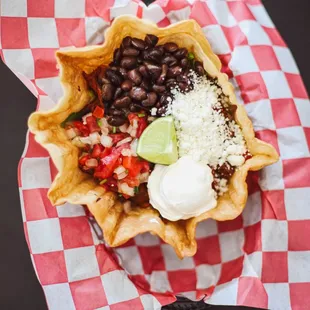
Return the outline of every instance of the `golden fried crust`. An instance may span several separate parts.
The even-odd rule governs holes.
[[[195,238],[196,225],[201,221],[210,218],[221,221],[234,219],[241,213],[245,206],[248,194],[246,181],[246,177],[249,170],[258,170],[278,160],[278,154],[272,146],[255,138],[252,123],[249,119],[243,106],[237,103],[233,87],[228,81],[227,75],[220,72],[221,64],[218,58],[213,52],[200,27],[194,20],[183,21],[164,28],[159,28],[153,23],[130,16],[123,16],[115,19],[111,27],[106,32],[104,45],[94,46],[64,51],[57,51],[56,56],[60,70],[60,79],[65,94],[54,109],[46,112],[36,112],[31,115],[28,122],[30,131],[34,133],[37,141],[48,150],[59,172],[47,194],[53,205],[58,205],[68,202],[75,204],[86,204],[102,228],[105,240],[111,246],[119,246],[138,234],[145,232],[150,232],[157,235],[167,243],[173,246],[178,256],[182,257],[194,255],[197,249]],[[137,207],[125,212],[124,205],[118,200],[116,195],[106,191],[96,183],[92,177],[80,171],[78,164],[79,149],[66,138],[64,130],[60,125],[71,113],[81,110],[90,100],[87,91],[87,85],[82,75],[83,71],[89,73],[101,65],[110,63],[115,49],[120,46],[122,39],[126,36],[131,36],[143,39],[148,32],[159,37],[159,44],[172,41],[194,53],[197,59],[202,61],[205,69],[211,77],[217,77],[223,91],[237,107],[235,118],[241,128],[249,150],[253,156],[245,164],[235,171],[229,182],[229,189],[223,196],[218,199],[217,207],[195,218],[173,222],[161,218],[157,210],[150,208],[143,208]]]

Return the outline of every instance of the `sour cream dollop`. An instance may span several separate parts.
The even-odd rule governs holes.
[[[190,156],[185,156],[180,158],[177,162],[169,166],[160,165],[156,165],[148,180],[148,191],[151,205],[159,211],[162,216],[167,219],[173,221],[195,217],[215,207],[217,202],[216,199],[216,194],[212,187],[213,178],[212,171],[209,166],[195,161]]]

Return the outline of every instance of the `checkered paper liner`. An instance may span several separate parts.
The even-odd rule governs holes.
[[[46,110],[53,107],[62,94],[54,54],[57,49],[72,46],[78,47],[103,42],[104,33],[113,18],[126,13],[149,19],[162,26],[192,17],[200,24],[215,53],[220,57],[225,71],[235,87],[239,102],[244,104],[253,122],[257,137],[272,144],[281,155],[281,161],[256,173],[249,173],[249,199],[243,214],[233,221],[225,222],[205,221],[197,227],[198,252],[194,257],[179,260],[170,246],[163,243],[156,237],[148,234],[138,236],[123,246],[112,250],[98,240],[82,207],[68,204],[54,208],[46,195],[56,172],[48,153],[34,141],[34,136],[28,133],[26,145],[18,170],[18,174],[24,229],[34,267],[45,294],[49,309],[157,309],[176,300],[174,295],[181,294],[193,299],[206,297],[206,302],[213,304],[245,305],[273,309],[310,309],[310,173],[310,105],[304,85],[292,56],[259,0],[229,1],[159,0],[147,7],[140,1],[109,0],[1,0],[1,55],[4,61],[38,99],[38,110]]]

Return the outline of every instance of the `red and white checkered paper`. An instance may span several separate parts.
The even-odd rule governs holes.
[[[146,234],[138,236],[125,245],[112,250],[100,242],[92,230],[82,207],[68,204],[54,208],[45,196],[56,171],[47,152],[35,142],[32,135],[28,133],[26,147],[19,166],[19,185],[25,233],[34,267],[45,294],[49,309],[112,309],[157,309],[176,300],[174,295],[182,294],[192,299],[198,299],[204,296],[207,303],[253,306],[272,309],[310,309],[310,152],[310,103],[303,83],[291,54],[259,0],[228,1],[158,0],[147,8],[141,1],[112,0],[1,0],[1,52],[3,60],[37,97],[39,111],[53,107],[62,94],[54,54],[55,50],[73,46],[79,47],[88,44],[97,44],[103,41],[105,31],[113,18],[126,13],[149,19],[162,26],[192,17],[200,24],[215,53],[219,56],[223,64],[223,69],[230,77],[240,102],[244,104],[253,122],[257,137],[274,145],[282,159],[258,173],[249,173],[249,199],[243,214],[233,221],[225,222],[206,221],[197,227],[198,252],[194,257],[179,260],[170,246],[163,243],[156,237]]]

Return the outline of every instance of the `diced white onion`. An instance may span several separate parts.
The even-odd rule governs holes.
[[[106,127],[101,127],[101,132],[103,136],[107,136],[109,133],[109,129]]]
[[[135,129],[131,130],[130,135],[131,137],[135,138],[137,133],[137,131],[138,130]]]
[[[131,149],[122,149],[121,154],[124,156],[134,156]]]
[[[130,145],[132,153],[132,156],[137,156],[136,152],[137,150],[138,143],[138,139],[134,139]]]
[[[148,181],[149,176],[149,172],[144,172],[145,173],[142,173],[139,175],[139,179],[140,183],[144,183]]]
[[[90,137],[88,136],[86,137],[80,137],[80,141],[84,144],[92,144],[92,141]]]
[[[101,143],[104,147],[108,147],[108,148],[112,147],[112,143],[113,145],[112,141],[113,141],[111,137],[107,136],[101,136]]]
[[[89,113],[85,115],[82,117],[82,120],[84,125],[87,124],[86,119],[87,117],[92,116],[92,113]]]
[[[119,174],[120,174],[126,171],[126,168],[121,165],[117,167],[114,171],[114,173]]]
[[[122,133],[126,133],[128,128],[129,127],[127,123],[123,124],[123,125],[119,127],[119,129]]]
[[[101,118],[99,121],[101,129],[104,128],[108,128],[108,126],[109,126],[107,121],[106,118]]]
[[[127,129],[127,133],[129,133],[130,134],[133,129],[133,128],[130,124]]]
[[[85,145],[83,142],[82,144],[81,137],[77,137],[79,136],[76,137],[71,141],[73,145],[74,145],[80,148],[85,147]]]
[[[119,187],[118,187],[120,192],[127,195],[132,196],[134,196],[134,188],[130,187],[129,187],[127,183],[123,182],[124,183],[119,183]]]
[[[100,136],[98,132],[94,132],[89,135],[89,136],[91,140],[91,143],[92,145],[100,143]]]
[[[90,159],[88,159],[85,163],[86,166],[90,168],[97,167],[98,165],[98,163],[96,159],[92,158]]]
[[[138,127],[138,122],[135,118],[133,121],[132,127],[133,126],[134,129],[137,129]]]
[[[123,179],[128,175],[128,171],[125,171],[119,174],[117,174],[117,179],[119,180]]]
[[[128,137],[120,141],[116,144],[116,147],[119,147],[121,145],[131,141],[133,139],[130,137]]]
[[[75,129],[73,128],[68,128],[70,129],[66,129],[66,134],[68,138],[68,139],[72,139],[76,137],[77,135],[77,133]]]
[[[125,201],[123,205],[125,213],[127,213],[128,214],[131,210],[131,201],[127,200],[128,201]]]

